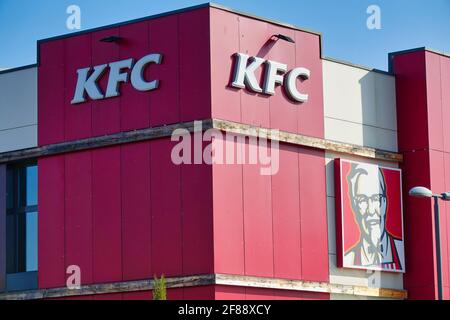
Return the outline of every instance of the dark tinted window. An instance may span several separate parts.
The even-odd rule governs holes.
[[[9,166],[7,172],[7,233],[6,237],[7,253],[7,273],[12,274],[37,271],[37,233],[38,229],[37,220],[37,165],[24,165],[22,166]]]

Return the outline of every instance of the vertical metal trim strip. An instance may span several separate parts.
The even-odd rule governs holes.
[[[6,165],[0,165],[0,292],[6,291]]]

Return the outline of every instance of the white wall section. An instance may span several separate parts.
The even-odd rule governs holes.
[[[395,80],[393,76],[356,67],[332,61],[323,60],[324,88],[325,139],[397,152],[397,133]],[[336,248],[334,174],[333,160],[337,158],[373,163],[387,167],[399,167],[394,163],[377,161],[327,152],[325,161],[326,171],[328,228],[330,275],[330,283],[334,284],[353,285],[394,289],[403,289],[403,275],[398,273],[379,272],[345,269],[336,267]],[[361,299],[361,297],[331,295],[331,299]]]
[[[397,129],[395,83],[395,77],[386,74],[370,71],[323,59],[324,88],[325,139],[349,143],[391,151],[397,151]]]
[[[37,67],[22,69],[22,70],[0,73],[0,153],[5,152],[29,148],[37,146]]]

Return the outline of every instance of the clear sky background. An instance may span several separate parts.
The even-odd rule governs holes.
[[[234,9],[277,20],[320,32],[323,36],[323,55],[383,70],[387,70],[387,54],[391,52],[425,46],[440,51],[450,53],[450,0],[273,0],[217,0],[216,2]],[[35,0],[0,0],[0,68],[21,66],[36,63],[36,40],[74,32],[66,29],[66,21],[68,17],[66,10],[69,5],[78,5],[81,9],[81,31],[110,24],[160,13],[206,2],[194,0]],[[368,5],[378,5],[381,9],[381,30],[369,30],[365,24],[369,16],[366,12]]]

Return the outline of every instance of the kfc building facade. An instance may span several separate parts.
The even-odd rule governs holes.
[[[0,299],[152,299],[153,277],[166,276],[168,299],[438,299],[438,272],[432,200],[410,198],[408,190],[420,185],[439,193],[450,190],[450,131],[445,120],[450,114],[450,56],[423,48],[389,54],[390,72],[372,70],[321,56],[321,34],[208,4],[111,26],[38,41],[38,64],[0,72]],[[440,225],[443,298],[450,299],[450,207],[441,201]]]

